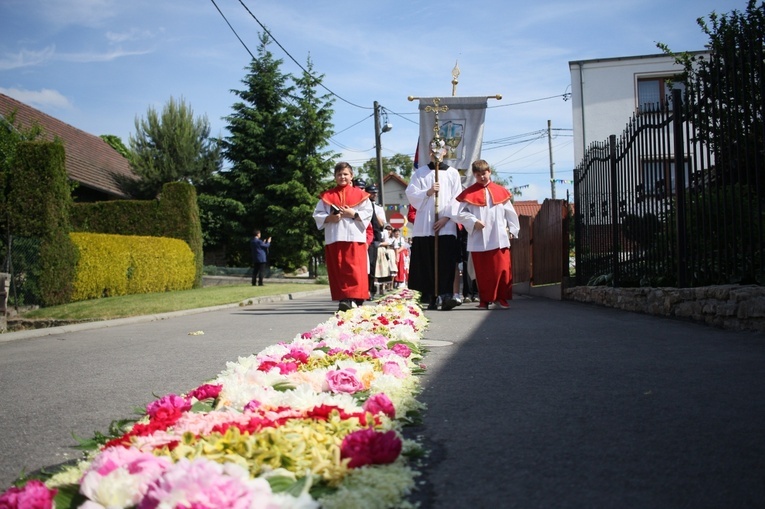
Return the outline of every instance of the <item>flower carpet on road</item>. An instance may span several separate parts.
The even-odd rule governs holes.
[[[89,447],[81,460],[49,475],[22,479],[0,496],[0,508],[97,508],[280,509],[406,507],[418,474],[411,459],[421,452],[417,443],[404,437],[401,429],[424,408],[418,400],[422,333],[428,323],[410,290],[402,290],[370,305],[339,312],[325,322],[287,342],[272,345],[257,354],[230,362],[218,376],[183,395],[169,394],[148,404],[140,420],[115,422],[107,435],[100,434],[82,445]]]

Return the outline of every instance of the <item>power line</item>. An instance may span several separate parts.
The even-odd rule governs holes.
[[[250,15],[260,26],[265,32],[282,50],[303,72],[307,74],[317,81],[319,85],[332,95],[352,106],[363,109],[374,109],[372,108],[359,105],[347,100],[334,92],[324,85],[321,81],[307,71],[279,42],[264,25],[250,10],[244,3],[243,0],[239,0],[240,3]]]
[[[211,0],[216,9],[223,18],[231,30],[245,49],[248,52],[252,59],[255,59],[255,57],[244,42],[239,36],[238,34],[215,2],[215,0]]]

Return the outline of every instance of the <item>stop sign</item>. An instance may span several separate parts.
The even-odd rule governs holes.
[[[389,221],[390,225],[394,228],[402,228],[406,223],[406,219],[401,213],[395,212],[390,215]]]

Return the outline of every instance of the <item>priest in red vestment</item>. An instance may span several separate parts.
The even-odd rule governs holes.
[[[471,255],[475,271],[481,309],[488,309],[493,305],[503,309],[509,308],[509,301],[512,297],[512,276],[510,246],[510,237],[517,237],[520,230],[520,223],[516,212],[511,202],[512,195],[507,189],[491,181],[491,170],[486,160],[478,160],[472,163],[472,171],[476,181],[456,198],[459,203],[458,220],[468,232],[467,250]]]
[[[369,297],[367,262],[366,230],[372,215],[372,209],[367,192],[352,185],[353,173],[352,167],[346,162],[339,162],[334,171],[336,186],[322,193],[313,213],[313,217],[319,230],[324,230],[325,238],[325,258],[332,300],[340,301],[338,310],[344,311],[360,305]]]

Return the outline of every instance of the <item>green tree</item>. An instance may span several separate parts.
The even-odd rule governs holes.
[[[333,115],[331,95],[317,95],[317,88],[321,83],[323,76],[313,76],[313,63],[308,59],[305,70],[300,78],[294,79],[297,94],[286,108],[294,121],[288,133],[292,153],[288,155],[288,165],[281,173],[281,182],[266,187],[267,218],[279,218],[278,222],[269,220],[271,236],[279,239],[271,251],[272,257],[287,270],[306,265],[313,268],[309,263],[310,259],[321,252],[323,245],[323,233],[316,229],[312,214],[319,192],[326,187],[325,183],[332,167],[332,159],[340,156],[325,149],[333,132],[332,115]]]
[[[405,180],[409,180],[413,170],[413,161],[410,156],[398,153],[390,157],[381,157],[383,173],[383,177],[390,173],[396,173]],[[368,182],[376,182],[379,186],[379,177],[377,167],[376,158],[372,158],[365,162],[356,171],[362,179]]]
[[[115,135],[108,134],[106,135],[100,135],[101,140],[102,139],[114,149],[124,157],[130,161],[132,154],[127,146],[126,147],[121,138]]]
[[[261,34],[257,57],[250,62],[242,90],[232,90],[241,99],[233,105],[233,113],[227,117],[229,135],[221,142],[224,157],[232,164],[230,170],[220,173],[220,181],[214,183],[226,192],[226,196],[242,204],[245,213],[239,219],[247,233],[256,227],[264,231],[264,235],[274,237],[270,252],[272,264],[288,270],[307,264],[311,256],[319,252],[322,243],[311,217],[318,194],[331,174],[333,154],[324,151],[332,132],[330,99],[315,92],[322,79],[311,75],[312,65],[309,59],[306,71],[298,80],[281,71],[282,60],[274,58],[268,47],[270,40],[266,34]],[[225,242],[231,263],[242,264],[249,263],[248,235],[240,238],[230,238]]]
[[[731,184],[740,183],[754,185],[761,191],[765,190],[765,182],[761,177],[761,169],[765,158],[762,152],[764,115],[762,85],[764,77],[765,45],[762,38],[765,33],[765,2],[749,0],[745,12],[734,10],[728,14],[710,13],[708,21],[699,17],[696,22],[709,38],[708,48],[709,56],[672,52],[666,44],[658,42],[657,46],[683,66],[685,72],[681,78],[686,84],[686,100],[692,107],[687,109],[699,139],[708,143],[715,154],[720,179]]]
[[[37,123],[26,129],[16,123],[16,113],[15,111],[6,117],[0,116],[0,224],[7,226],[7,207],[9,176],[17,164],[16,159],[19,144],[24,141],[32,141],[40,139],[43,134],[43,128]]]
[[[126,192],[137,198],[153,198],[162,190],[162,185],[169,182],[184,181],[196,186],[202,183],[220,168],[220,151],[217,140],[210,138],[210,126],[206,116],[195,118],[193,111],[182,98],[177,100],[171,97],[160,113],[150,106],[145,119],[135,118],[136,133],[128,139],[132,154],[130,161],[134,172],[142,178],[138,181],[122,180],[120,184]]]

